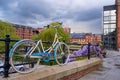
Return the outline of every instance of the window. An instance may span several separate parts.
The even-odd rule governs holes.
[[[109,15],[109,11],[104,11],[104,16],[108,16]]]
[[[116,28],[116,24],[111,24],[111,28]]]
[[[108,28],[108,24],[104,24],[104,28]]]
[[[116,15],[116,10],[111,10],[111,15]]]
[[[115,31],[115,29],[111,29],[111,32]]]
[[[104,21],[106,21],[110,20],[110,17],[108,16],[104,16]]]
[[[104,29],[104,35],[108,34],[108,29]]]
[[[111,16],[111,20],[116,20],[116,16]]]
[[[112,48],[116,48],[114,47],[115,45],[113,45],[113,43],[114,41],[114,44],[117,44],[115,42],[116,38],[116,33],[115,35],[116,31],[115,32],[116,28],[116,12],[115,8],[114,8],[110,6],[106,6],[104,7],[103,16],[103,43],[105,47],[106,45],[106,48],[111,49]],[[112,37],[114,38],[111,38]]]

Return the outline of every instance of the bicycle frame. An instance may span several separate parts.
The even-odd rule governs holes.
[[[28,51],[28,53],[31,59],[32,58],[42,58],[44,53],[49,52],[47,53],[51,53],[54,48],[58,45],[59,41],[57,30],[55,27],[55,35],[54,40],[51,46],[46,50],[45,51],[42,41],[43,40],[39,40],[36,45],[36,46],[32,48],[31,47],[32,51],[30,50],[32,52],[29,53]],[[42,52],[36,54],[40,54],[40,56],[36,56],[32,55],[33,52],[37,47],[38,46],[40,45],[42,48]]]

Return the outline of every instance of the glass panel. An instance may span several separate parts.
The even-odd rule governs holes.
[[[111,29],[108,29],[108,33],[111,32]]]
[[[108,34],[108,29],[104,29],[104,35]]]
[[[111,24],[111,28],[116,28],[116,24]]]
[[[104,16],[104,21],[106,21],[110,20],[110,17],[108,16]]]
[[[110,23],[116,23],[116,19],[114,22],[114,20],[112,21],[111,19]]]
[[[111,28],[111,24],[108,24],[108,28]]]
[[[115,31],[115,29],[111,29],[111,32]]]
[[[116,15],[116,10],[111,10],[111,15]]]
[[[108,28],[108,24],[104,24],[104,28]]]
[[[111,16],[111,20],[116,20],[116,16]]]
[[[109,15],[109,11],[104,11],[104,16],[108,16]]]

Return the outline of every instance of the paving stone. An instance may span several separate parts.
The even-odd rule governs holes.
[[[120,80],[120,52],[114,51],[107,51],[107,55],[105,56],[108,58],[105,58],[102,60],[103,62],[101,67],[95,71],[92,72],[86,75],[79,79],[77,80]]]

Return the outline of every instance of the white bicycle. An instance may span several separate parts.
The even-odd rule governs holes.
[[[11,49],[10,52],[9,56],[10,58],[10,63],[11,65],[15,70],[16,71],[20,73],[27,73],[31,72],[36,69],[36,68],[40,63],[41,58],[44,62],[48,62],[52,59],[54,59],[59,65],[63,65],[67,63],[69,58],[70,53],[68,45],[66,43],[62,42],[59,41],[58,33],[56,27],[54,27],[55,31],[55,36],[54,40],[52,44],[49,48],[45,50],[45,48],[44,48],[41,40],[40,40],[36,42],[32,40],[24,39],[26,40],[21,40],[15,43]],[[15,67],[18,65],[22,65],[20,64],[24,64],[25,70],[20,70]]]

